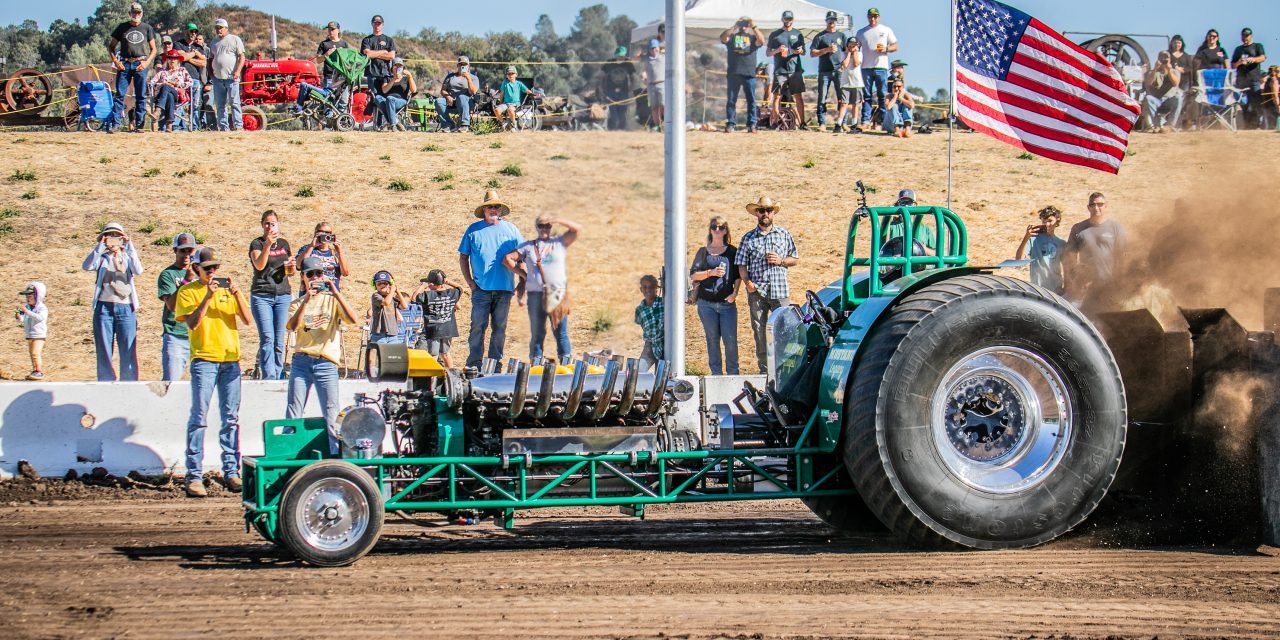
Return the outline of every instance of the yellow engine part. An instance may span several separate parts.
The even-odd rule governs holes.
[[[446,375],[446,370],[435,357],[425,350],[408,349],[407,353],[408,359],[408,377],[413,378],[441,377]]]
[[[575,372],[575,365],[557,365],[555,373],[558,375],[569,375]],[[605,372],[605,368],[594,365],[587,365],[587,370],[588,374],[594,374],[599,375]],[[537,365],[530,368],[530,375],[541,375],[543,371],[543,365]]]

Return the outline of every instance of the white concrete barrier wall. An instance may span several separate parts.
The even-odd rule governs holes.
[[[184,382],[75,383],[6,383],[0,386],[0,478],[14,475],[19,460],[26,459],[41,475],[62,476],[69,468],[85,473],[98,466],[120,476],[134,469],[144,473],[158,473],[170,468],[179,473],[185,470],[186,429],[191,403],[190,383]],[[287,402],[287,382],[243,380],[239,418],[242,455],[263,454],[262,423],[266,420],[283,418]],[[220,424],[216,395],[207,420],[203,462],[205,470],[220,470],[220,448],[217,441]],[[340,381],[340,406],[350,405],[357,392],[375,394],[382,388],[402,388],[403,384],[376,384],[361,380]],[[312,392],[305,415],[320,416],[319,402]]]

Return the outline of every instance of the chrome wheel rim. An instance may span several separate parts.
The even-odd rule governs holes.
[[[1066,386],[1057,370],[1041,355],[1014,346],[999,346],[982,349],[964,357],[947,372],[932,398],[931,421],[932,441],[939,456],[949,471],[965,484],[977,490],[997,494],[1017,493],[1036,487],[1047,479],[1061,462],[1071,440],[1073,424],[1073,408]]]
[[[325,478],[314,483],[308,487],[301,500],[301,508],[295,513],[295,522],[306,543],[314,548],[326,551],[340,551],[349,547],[362,537],[370,522],[369,502],[356,484],[343,478]]]

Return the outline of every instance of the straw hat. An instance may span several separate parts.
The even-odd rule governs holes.
[[[762,209],[772,208],[776,214],[781,211],[780,203],[775,203],[769,196],[761,195],[756,202],[747,204],[746,206],[746,210],[753,215]]]
[[[502,201],[496,190],[486,190],[483,202],[473,211],[476,218],[484,218],[483,208],[487,206],[496,205],[501,207],[500,217],[505,217],[510,214],[510,208],[508,204]]]

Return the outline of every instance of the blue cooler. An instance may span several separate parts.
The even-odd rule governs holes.
[[[81,125],[85,125],[87,121],[96,120],[105,122],[111,115],[113,107],[113,92],[104,81],[81,81],[78,86],[79,114]]]

